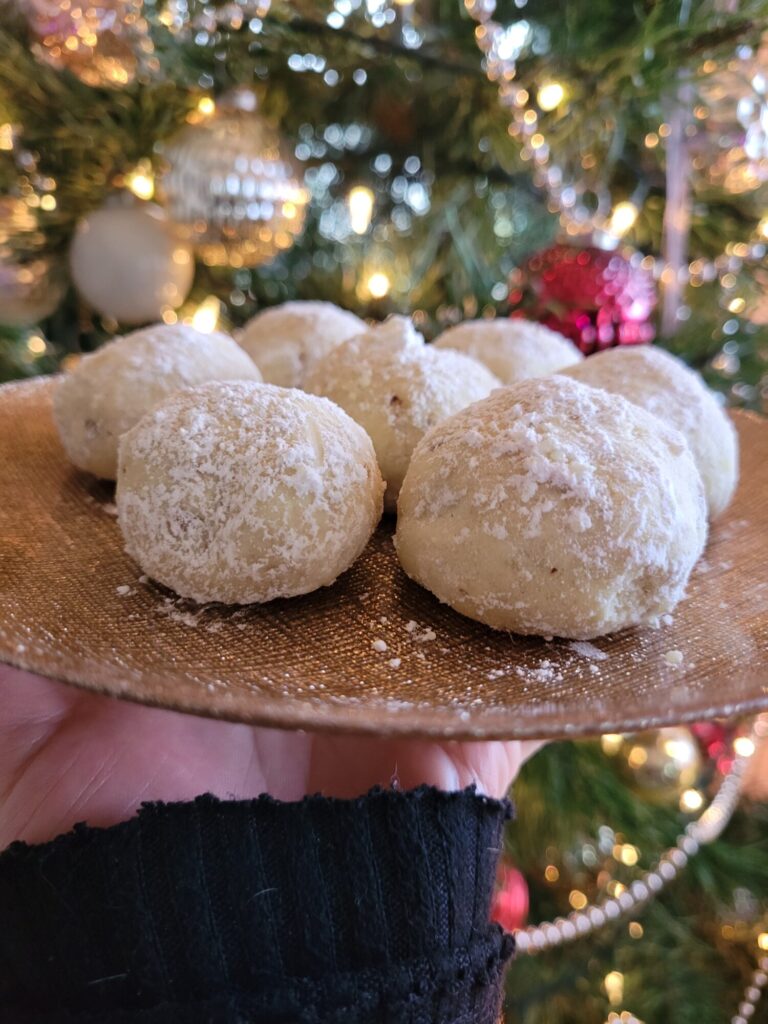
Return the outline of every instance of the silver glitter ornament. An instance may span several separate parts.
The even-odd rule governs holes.
[[[206,265],[242,267],[266,264],[293,245],[303,226],[308,195],[298,178],[293,162],[277,134],[255,110],[255,95],[248,90],[239,90],[223,98],[212,116],[201,123],[187,126],[164,147],[167,166],[160,185],[170,217],[181,229]]]
[[[768,182],[768,32],[756,52],[747,47],[741,47],[733,59],[703,80],[699,91],[706,105],[701,111],[701,128],[693,144],[695,166],[702,171],[706,183],[723,187],[728,193],[737,194],[753,191]]]
[[[61,267],[48,255],[40,252],[38,248],[30,250],[22,260],[15,246],[25,237],[30,238],[37,227],[36,218],[22,198],[3,195],[0,199],[0,324],[7,326],[21,326],[35,324],[49,315],[56,309],[64,291],[64,274]]]

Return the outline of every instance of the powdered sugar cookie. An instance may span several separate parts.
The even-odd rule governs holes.
[[[541,324],[517,318],[501,318],[466,321],[446,330],[433,342],[437,347],[458,350],[482,362],[506,385],[528,378],[547,375],[582,361],[583,357],[578,349],[570,340]]]
[[[582,385],[561,375],[522,382],[493,393],[431,430],[416,448],[399,497],[396,548],[404,571],[457,611],[494,627],[524,634],[553,635],[583,640],[651,621],[672,610],[683,596],[688,577],[704,546],[707,530],[706,507],[701,480],[683,435],[619,396]]]
[[[305,376],[319,360],[344,340],[367,329],[365,322],[355,315],[329,302],[313,301],[293,301],[261,311],[247,323],[239,340],[242,346],[260,368],[265,381],[284,387],[302,387]]]
[[[250,603],[303,594],[332,583],[364,549],[381,515],[383,486],[371,442],[363,430],[333,403],[295,390],[248,382],[208,384],[179,392],[147,415],[121,439],[116,499],[118,518],[128,551],[148,575],[186,597],[202,602]]]
[[[611,349],[591,357],[580,364],[563,371],[576,380],[620,395],[658,417],[681,432],[688,442],[703,481],[711,519],[719,516],[731,502],[738,480],[738,438],[730,419],[698,374],[691,370],[679,359],[657,347],[644,345]]]
[[[261,381],[259,370],[233,339],[222,333],[204,334],[189,326],[156,324],[118,338],[82,359],[73,372],[62,377],[54,393],[54,417],[60,437],[70,460],[79,468],[106,479],[115,479],[117,468],[117,449],[120,436],[136,424],[147,411],[178,389],[210,381],[242,379]]]
[[[500,383],[483,365],[463,354],[427,346],[406,317],[393,317],[384,323],[346,341],[331,352],[307,377],[304,385],[308,391],[329,397],[365,428],[372,439],[381,470],[387,485],[385,507],[394,511],[398,493],[414,447],[429,428],[472,402],[484,397]]]

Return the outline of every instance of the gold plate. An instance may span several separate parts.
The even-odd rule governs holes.
[[[492,631],[453,612],[406,578],[399,568],[391,541],[391,524],[380,527],[360,560],[333,586],[304,597],[251,607],[197,606],[146,580],[123,550],[110,487],[70,468],[58,441],[51,417],[51,378],[0,387],[0,660],[99,692],[212,717],[275,726],[453,738],[563,737],[622,731],[748,712],[768,707],[768,424],[753,414],[734,412],[741,440],[742,482],[732,507],[713,531],[705,556],[692,576],[688,596],[667,626],[625,632],[587,645],[518,637]],[[383,640],[387,650],[374,650],[375,640]]]

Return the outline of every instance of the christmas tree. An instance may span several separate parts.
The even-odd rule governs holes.
[[[318,4],[277,0],[105,0],[92,6],[29,0],[0,6],[0,380],[52,372],[125,328],[156,320],[235,330],[262,307],[294,298],[328,299],[369,318],[407,312],[429,338],[462,318],[520,313],[542,319],[573,337],[584,350],[654,338],[696,366],[732,405],[768,410],[768,214],[768,1],[649,0],[631,6],[606,0],[335,0]],[[526,932],[510,976],[509,1022],[710,1021],[760,1019],[765,971],[756,967],[768,945],[768,815],[759,798],[718,818],[725,834],[685,832],[720,786],[733,785],[756,741],[747,722],[551,745],[522,774],[516,793],[522,825],[511,829],[496,911],[508,927],[562,918],[560,925]]]

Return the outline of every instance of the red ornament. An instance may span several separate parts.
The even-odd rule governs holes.
[[[511,316],[530,316],[573,340],[585,355],[619,345],[645,343],[653,340],[655,331],[650,319],[657,300],[655,285],[652,276],[633,261],[617,252],[604,251],[595,247],[581,247],[559,244],[531,256],[510,293],[510,300],[516,307]]]
[[[491,910],[491,919],[500,925],[506,932],[513,932],[523,927],[527,918],[529,907],[529,895],[528,886],[524,876],[519,870],[508,863],[501,862],[497,874],[497,887],[493,900]]]
[[[703,752],[714,765],[719,774],[725,774],[731,767],[735,756],[733,746],[735,738],[739,735],[739,723],[704,722],[695,724],[690,727]]]

